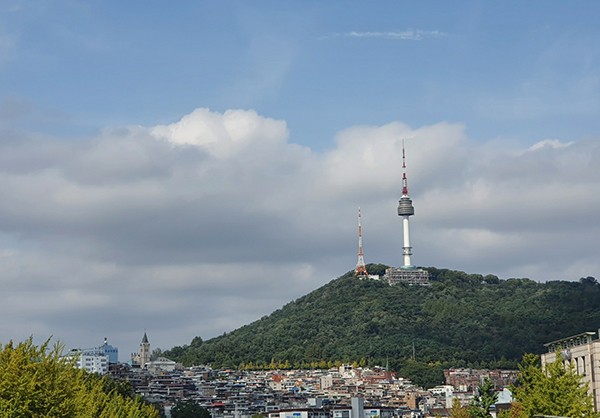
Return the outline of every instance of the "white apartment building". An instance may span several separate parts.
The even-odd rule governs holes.
[[[329,418],[329,413],[323,409],[315,408],[298,408],[296,409],[288,409],[272,411],[268,413],[268,418]]]
[[[109,362],[109,357],[103,350],[95,349],[88,349],[84,350],[78,349],[73,349],[64,357],[70,360],[71,359],[76,358],[76,367],[92,373],[96,373],[102,375],[106,374],[108,372]]]

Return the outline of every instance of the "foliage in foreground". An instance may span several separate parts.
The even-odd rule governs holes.
[[[561,355],[557,353],[557,360],[551,364],[547,364],[543,370],[540,366],[539,356],[532,354],[526,354],[519,366],[519,376],[517,384],[511,387],[515,401],[511,410],[504,414],[504,418],[524,418],[539,415],[545,415],[575,417],[598,418],[600,414],[594,413],[593,401],[588,391],[588,385],[582,383],[582,377],[576,374],[571,364],[567,367],[564,366]]]
[[[57,343],[50,349],[49,340],[38,347],[29,339],[16,345],[12,341],[0,348],[0,416],[8,418],[16,417],[99,418],[158,418],[158,412],[154,407],[146,405],[138,398],[123,395],[121,390],[104,379],[74,367],[73,361],[67,361],[61,358],[61,346]]]

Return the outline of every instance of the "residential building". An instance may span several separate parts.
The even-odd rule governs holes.
[[[75,358],[77,367],[92,373],[103,375],[107,373],[109,369],[109,356],[102,350],[96,348],[94,349],[73,349],[64,357],[70,360]]]
[[[175,362],[164,357],[158,357],[156,360],[147,362],[146,367],[150,372],[155,374],[165,372],[173,372],[177,366],[176,362]]]
[[[599,332],[586,332],[544,344],[548,352],[541,355],[542,366],[552,363],[557,360],[557,353],[560,353],[565,366],[572,365],[575,372],[582,377],[583,382],[587,383],[589,392],[593,399],[594,408],[596,412],[600,412],[600,346]]]
[[[293,409],[287,409],[272,411],[268,413],[268,418],[329,418],[329,412],[325,410],[318,408],[295,408]]]

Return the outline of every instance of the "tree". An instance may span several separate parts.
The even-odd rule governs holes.
[[[171,418],[211,418],[210,412],[193,401],[178,401],[175,406],[171,410]]]
[[[527,417],[535,415],[546,415],[578,417],[598,417],[599,415],[594,412],[592,399],[588,391],[588,385],[582,383],[582,377],[576,374],[571,364],[565,367],[561,354],[557,353],[556,361],[547,365],[542,369],[537,355],[529,354],[524,355],[523,360],[519,367],[519,372],[517,384],[511,387],[515,399],[522,412],[521,417]]]
[[[479,418],[492,417],[489,411],[491,406],[497,402],[498,395],[495,390],[494,383],[489,378],[485,378],[483,382],[478,385],[477,389],[477,393],[473,400],[469,409],[470,413],[473,418]]]
[[[450,411],[450,418],[471,418],[468,408],[462,406],[459,400],[460,399],[455,398],[453,401],[451,410]]]
[[[158,412],[154,407],[146,405],[138,398],[123,395],[117,388],[107,382],[105,378],[92,376],[87,372],[76,368],[73,360],[68,361],[61,357],[62,346],[56,342],[53,347],[49,347],[50,339],[38,347],[29,339],[16,345],[12,341],[4,346],[0,345],[0,416],[7,418],[26,417],[56,417],[65,418],[94,417],[101,418],[120,417],[143,418],[158,418]]]
[[[599,284],[595,277],[589,276],[588,276],[584,278],[580,278],[579,282],[584,285],[593,286],[594,286]]]
[[[191,347],[196,347],[196,348],[200,347],[203,343],[203,339],[199,336],[197,336],[193,338],[190,344]]]
[[[150,360],[153,361],[157,360],[158,358],[163,356],[163,353],[161,349],[160,348],[156,348],[154,349],[153,349],[150,356]]]

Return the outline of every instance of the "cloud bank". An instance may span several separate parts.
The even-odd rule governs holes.
[[[221,113],[199,108],[168,125],[112,129],[90,139],[73,140],[3,132],[0,141],[0,275],[3,291],[0,296],[1,339],[57,336],[70,346],[94,346],[106,336],[120,348],[122,361],[136,348],[145,328],[154,348],[188,343],[194,336],[212,337],[257,319],[355,267],[357,250],[356,210],[362,206],[365,261],[398,265],[401,261],[401,223],[395,212],[400,193],[402,138],[406,138],[409,189],[416,209],[411,226],[415,264],[509,277],[574,280],[599,273],[600,230],[595,216],[600,202],[599,143],[597,139],[543,138],[532,144],[475,143],[469,139],[462,125],[443,122],[415,128],[396,121],[382,126],[355,126],[338,133],[332,150],[320,153],[292,143],[285,121],[267,118],[250,110],[231,110]]]

